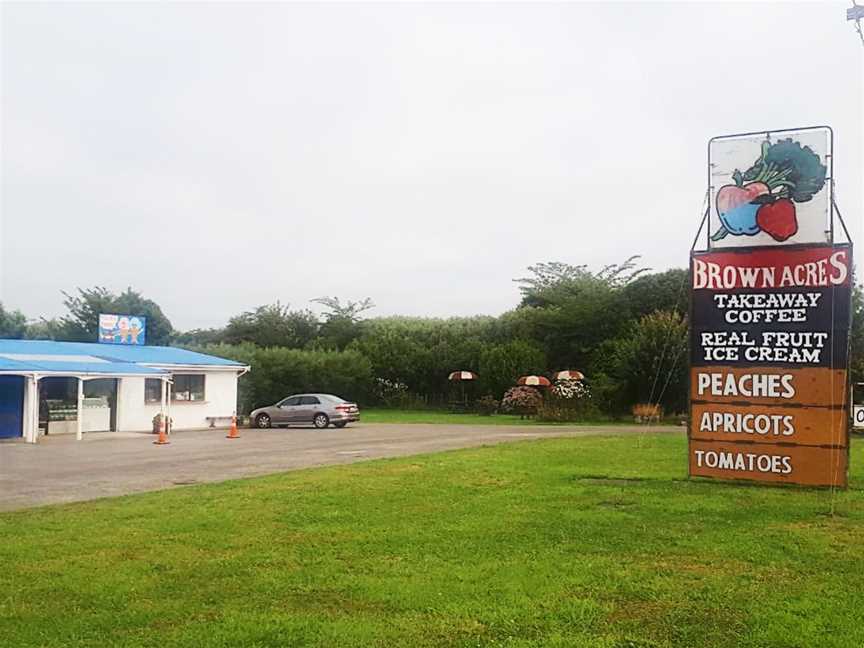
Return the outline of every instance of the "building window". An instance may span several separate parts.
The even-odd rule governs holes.
[[[145,381],[145,403],[161,403],[162,379],[155,379],[147,378]]]
[[[204,374],[182,374],[174,376],[173,380],[172,401],[203,401],[205,396],[205,378]]]

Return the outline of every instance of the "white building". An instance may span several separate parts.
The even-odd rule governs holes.
[[[175,430],[225,426],[236,412],[238,378],[250,368],[234,361],[171,347],[141,346],[0,339],[0,438],[21,437],[34,444],[41,434],[76,433],[80,439],[85,433],[104,431],[144,432],[153,430],[153,418],[161,413],[171,418]]]

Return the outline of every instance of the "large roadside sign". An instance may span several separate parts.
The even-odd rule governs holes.
[[[689,431],[689,474],[694,476],[728,480],[746,480],[843,487],[847,484],[849,402],[848,359],[852,270],[852,246],[832,243],[831,227],[825,223],[821,207],[806,213],[820,224],[797,222],[795,196],[813,201],[824,188],[823,155],[804,145],[804,151],[794,132],[780,138],[790,159],[771,149],[772,138],[748,138],[752,152],[771,162],[764,169],[726,170],[737,177],[737,187],[758,199],[735,206],[739,213],[724,211],[732,204],[713,186],[714,212],[726,215],[727,232],[709,243],[708,249],[691,253],[691,411]],[[758,216],[765,205],[775,205],[783,199],[791,204],[796,222],[782,227],[773,210],[767,219]],[[758,236],[761,244],[747,246],[725,240]],[[758,231],[744,235],[751,217]],[[735,158],[745,160],[752,156],[738,152]],[[763,185],[752,189],[745,178]]]

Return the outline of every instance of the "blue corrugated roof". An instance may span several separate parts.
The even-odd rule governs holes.
[[[175,365],[243,367],[242,363],[173,347],[141,346],[127,346],[93,343],[62,342],[39,340],[14,340],[0,339],[0,371],[54,371],[76,373],[152,374],[161,372],[141,365],[154,365],[170,367]],[[68,361],[62,356],[69,356]]]
[[[11,360],[0,356],[0,372],[42,373],[85,374],[130,375],[159,375],[169,373],[164,370],[130,363],[110,362],[62,361],[41,357],[37,359],[22,359]]]

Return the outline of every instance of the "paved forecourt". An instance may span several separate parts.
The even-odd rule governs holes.
[[[241,439],[227,440],[225,430],[209,430],[177,432],[171,436],[171,445],[153,445],[153,436],[145,434],[88,434],[81,443],[71,436],[42,439],[38,445],[15,443],[0,443],[0,511],[54,503],[80,501],[196,483],[213,482],[316,466],[350,463],[369,459],[400,456],[539,438],[639,434],[648,431],[684,434],[684,428],[676,427],[625,425],[621,426],[528,426],[394,424],[360,424],[340,430],[290,429],[240,430]]]

